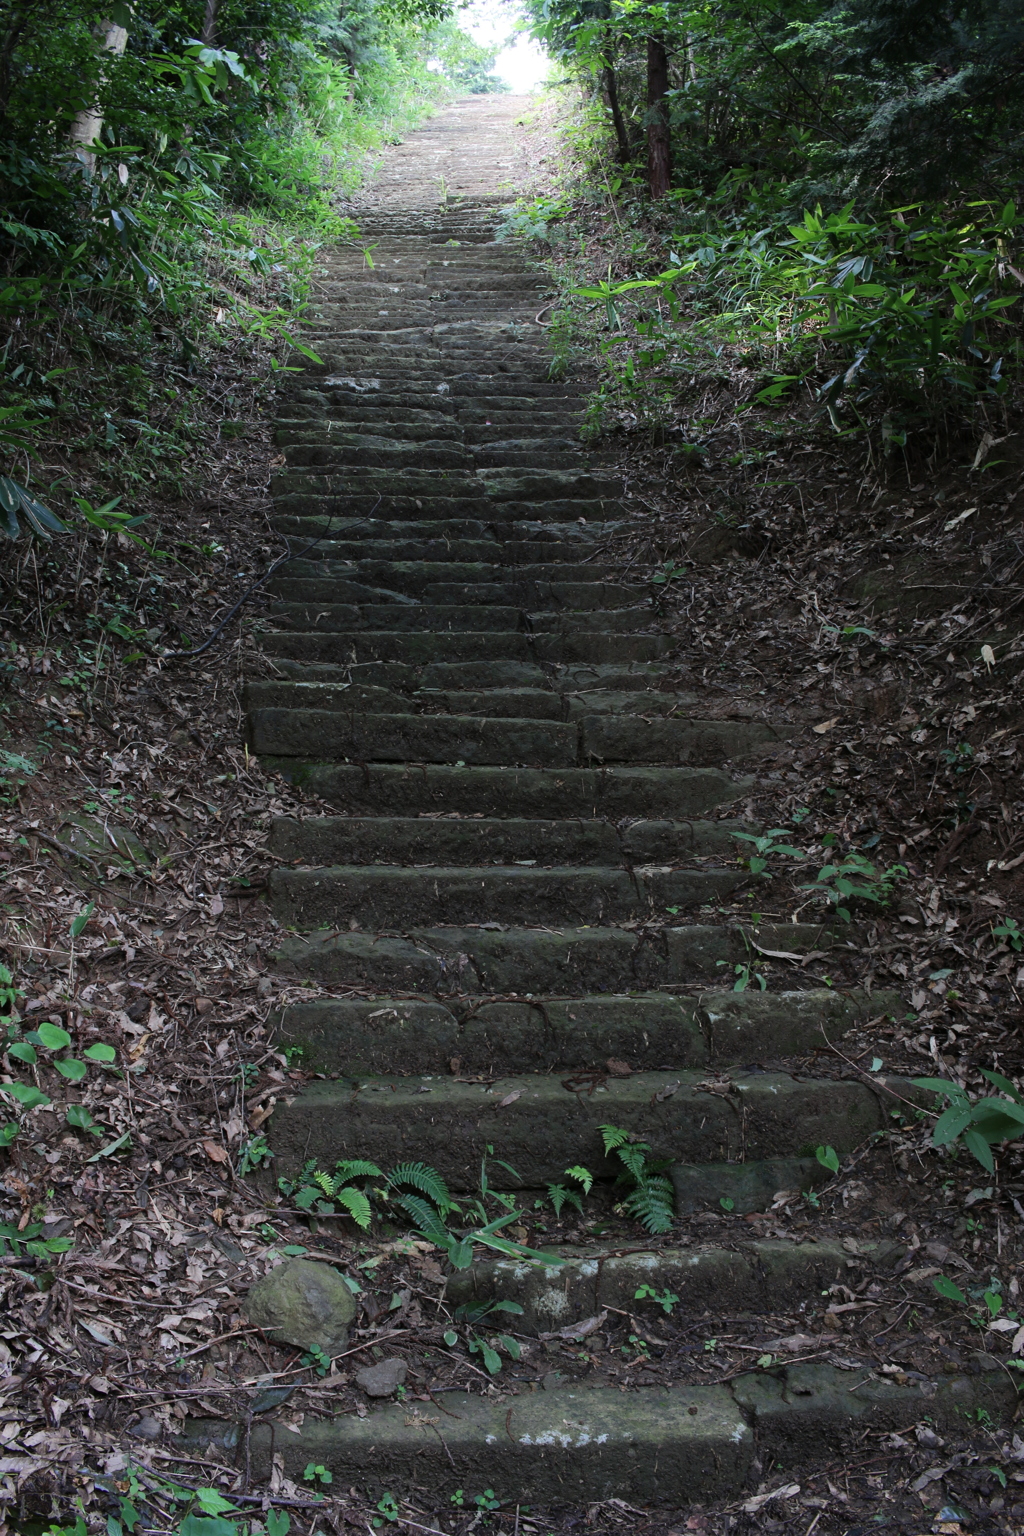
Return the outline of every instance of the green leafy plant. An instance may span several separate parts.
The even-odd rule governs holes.
[[[322,1485],[330,1485],[333,1481],[333,1474],[321,1464],[309,1462],[302,1475],[304,1480],[320,1483]]]
[[[1011,917],[1005,917],[999,924],[993,925],[991,931],[992,937],[1003,942],[1011,950],[1019,954],[1024,948],[1024,937],[1017,921]]]
[[[494,1332],[487,1338],[476,1330],[495,1314],[522,1315],[524,1309],[518,1303],[501,1299],[491,1302],[484,1301],[464,1303],[457,1307],[453,1314],[453,1321],[468,1323],[466,1342],[470,1354],[479,1354],[486,1369],[492,1375],[498,1374],[503,1366],[498,1349],[503,1349],[513,1361],[518,1361],[522,1355],[520,1345],[514,1337],[504,1332]],[[447,1329],[442,1337],[450,1348],[458,1341],[458,1333],[453,1329]]]
[[[490,1187],[485,1156],[481,1168],[481,1195],[461,1205],[452,1198],[442,1177],[432,1168],[420,1162],[405,1162],[386,1172],[367,1160],[341,1160],[331,1175],[318,1168],[314,1159],[307,1162],[295,1180],[279,1178],[279,1189],[294,1200],[297,1208],[312,1215],[332,1215],[339,1206],[366,1231],[373,1218],[373,1200],[383,1209],[395,1208],[412,1221],[414,1232],[443,1251],[454,1268],[463,1269],[471,1265],[473,1246],[478,1243],[509,1257],[548,1266],[562,1262],[503,1237],[503,1229],[524,1215],[513,1198]],[[501,1207],[500,1215],[491,1219],[485,1205],[489,1199]]]
[[[372,1517],[372,1524],[375,1529],[382,1529],[385,1523],[395,1523],[399,1520],[400,1512],[397,1501],[391,1493],[385,1492],[376,1505],[378,1513]]]
[[[652,1161],[649,1156],[651,1149],[649,1144],[621,1129],[610,1125],[601,1125],[605,1156],[614,1156],[623,1167],[616,1180],[616,1187],[624,1187],[626,1192],[621,1203],[625,1213],[639,1221],[650,1233],[659,1234],[670,1231],[674,1218],[674,1189],[664,1170],[671,1164],[666,1160]]]
[[[305,1367],[315,1370],[316,1374],[322,1378],[329,1373],[331,1366],[331,1357],[319,1346],[312,1343],[302,1357],[301,1364]]]
[[[588,1195],[593,1184],[593,1176],[586,1168],[578,1165],[565,1170],[565,1176],[578,1182],[582,1188],[582,1194],[576,1189],[557,1183],[549,1183],[546,1188],[556,1216],[560,1215],[562,1208],[567,1204],[581,1213],[583,1209],[583,1198]]]
[[[775,855],[782,855],[801,859],[807,856],[804,852],[788,843],[778,841],[790,836],[786,828],[772,828],[760,834],[755,834],[738,831],[732,834],[736,839],[752,844],[754,851],[745,862],[753,875],[764,875],[769,859]]]
[[[64,533],[68,531],[64,523],[33,497],[27,488],[7,475],[0,475],[0,534],[11,540],[17,540],[23,532],[18,518],[24,518],[26,532],[48,543],[54,533]],[[25,401],[10,405],[0,405],[0,453],[9,454],[20,453],[27,458],[37,456],[29,437],[45,424],[42,418],[29,415],[30,407]]]
[[[754,984],[762,991],[767,990],[767,980],[756,962],[749,961],[745,962],[736,962],[733,966],[733,972],[735,979],[731,989],[736,992],[743,992],[747,990]],[[726,968],[730,962],[724,961],[717,961],[715,965]]]
[[[114,1047],[98,1042],[86,1048],[80,1057],[56,1054],[69,1050],[73,1037],[62,1027],[45,1020],[35,1029],[23,1032],[15,1006],[22,993],[14,984],[10,971],[0,965],[0,1044],[12,1073],[27,1068],[34,1074],[31,1082],[19,1076],[0,1084],[0,1097],[22,1115],[51,1103],[50,1099],[38,1086],[35,1078],[39,1065],[48,1065],[71,1084],[83,1081],[91,1067],[108,1067],[114,1064],[117,1054]],[[66,1120],[71,1128],[93,1130],[96,1124],[84,1106],[72,1104],[66,1110]],[[21,1131],[21,1119],[17,1118],[0,1126],[0,1148],[9,1147]]]
[[[840,1166],[840,1159],[834,1148],[830,1145],[819,1145],[816,1149],[815,1156],[819,1164],[833,1174],[837,1174]]]
[[[644,1284],[637,1288],[634,1294],[634,1299],[638,1300],[649,1299],[658,1304],[666,1315],[671,1315],[674,1307],[679,1301],[679,1296],[666,1288],[660,1292],[648,1284]]]
[[[1000,1090],[1000,1094],[972,1100],[966,1090],[957,1083],[937,1078],[914,1079],[915,1086],[929,1090],[947,1100],[947,1107],[939,1116],[932,1130],[932,1143],[938,1147],[954,1145],[960,1141],[987,1171],[994,1172],[993,1147],[1024,1136],[1024,1095],[1002,1074],[982,1068],[984,1078]]]
[[[908,872],[905,864],[895,863],[882,870],[860,852],[854,851],[844,855],[838,862],[822,866],[814,883],[802,885],[801,889],[824,897],[835,907],[837,915],[845,922],[851,918],[848,902],[863,901],[880,906],[887,906],[900,879],[905,878]]]
[[[261,1168],[268,1166],[274,1156],[264,1134],[256,1134],[243,1143],[239,1150],[237,1169],[239,1176],[243,1177]]]

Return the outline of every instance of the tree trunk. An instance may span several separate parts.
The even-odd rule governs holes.
[[[96,157],[87,147],[98,139],[103,127],[103,117],[98,101],[77,114],[72,124],[69,137],[77,156],[91,174],[95,169]],[[128,34],[126,28],[109,20],[100,23],[97,32],[103,52],[116,57],[121,56],[125,49]]]
[[[647,112],[648,184],[651,197],[655,199],[665,196],[671,187],[671,145],[667,103],[666,98],[669,84],[667,51],[661,38],[649,37],[647,41]]]
[[[618,147],[618,159],[620,164],[626,165],[631,157],[630,142],[622,114],[618,95],[616,78],[613,65],[609,62],[604,65],[602,72],[603,82],[611,114]]]
[[[218,7],[218,0],[206,0],[203,25],[200,35],[200,40],[206,47],[212,47],[215,39]]]

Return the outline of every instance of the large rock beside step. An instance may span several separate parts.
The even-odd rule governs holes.
[[[339,1274],[327,1264],[294,1258],[276,1267],[250,1290],[245,1304],[249,1322],[265,1331],[271,1339],[307,1350],[318,1348],[328,1355],[338,1354],[347,1342],[348,1330],[355,1313],[355,1302],[352,1292]]]

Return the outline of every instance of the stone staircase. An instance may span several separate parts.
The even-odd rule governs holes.
[[[812,1153],[823,1142],[844,1154],[888,1122],[885,1085],[810,1073],[807,1058],[892,1000],[819,992],[724,992],[722,974],[751,953],[742,924],[691,919],[735,891],[742,877],[728,808],[744,793],[743,757],[784,729],[759,719],[700,719],[695,698],[675,688],[667,639],[645,588],[628,583],[602,548],[625,513],[617,480],[579,445],[582,386],[556,373],[538,316],[546,289],[519,247],[492,241],[500,199],[477,192],[458,206],[371,208],[360,219],[373,266],[355,245],[333,251],[311,340],[325,363],[296,375],[281,397],[274,525],[305,553],[278,576],[264,650],[274,676],[248,685],[250,747],[334,807],[335,814],[274,822],[272,908],[287,932],[278,959],[291,973],[358,994],[289,1006],[279,1034],[322,1076],[272,1115],[275,1174],[352,1157],[430,1163],[455,1191],[475,1191],[484,1148],[512,1164],[528,1193],[584,1163],[607,1191],[616,1168],[602,1155],[601,1124],[621,1126],[671,1162],[678,1211],[765,1209],[776,1189],[807,1187],[823,1174]],[[760,1471],[837,1453],[851,1432],[953,1413],[969,1384],[906,1383],[816,1363],[753,1371],[720,1384],[636,1389],[570,1383],[547,1391],[505,1372],[488,1392],[443,1397],[443,1412],[397,1404],[361,1418],[307,1419],[300,1434],[277,1435],[287,1468],[323,1463],[345,1487],[484,1486],[515,1502],[706,1501],[756,1485]],[[647,1241],[638,1225],[630,1256],[594,1246],[568,1251],[564,1268],[484,1261],[449,1282],[451,1302],[499,1296],[520,1301],[525,1336],[583,1321],[609,1306],[635,1310],[638,1284],[673,1290],[683,1311],[812,1312],[832,1283],[901,1261],[899,1245],[737,1241],[728,1248]],[[766,950],[828,946],[821,929],[793,925],[757,934]],[[253,1433],[253,1455],[267,1460],[272,1441]],[[443,117],[424,133],[435,145],[447,132]]]

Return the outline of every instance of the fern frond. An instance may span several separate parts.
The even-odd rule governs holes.
[[[383,1171],[375,1164],[365,1160],[359,1159],[355,1160],[339,1160],[336,1165],[336,1172],[339,1178],[339,1183],[345,1183],[355,1178],[384,1177]]]
[[[369,1228],[371,1219],[371,1210],[370,1203],[366,1195],[352,1186],[346,1186],[336,1191],[334,1198],[338,1204],[346,1208],[358,1226],[365,1231]]]
[[[334,1197],[336,1190],[336,1181],[332,1176],[321,1170],[317,1170],[313,1176],[315,1182],[322,1192],[330,1198]]]
[[[629,1195],[623,1203],[627,1212],[641,1223],[646,1230],[653,1234],[665,1234],[672,1228],[674,1216],[673,1205],[663,1189],[655,1187],[661,1180],[640,1186]]]
[[[406,1162],[398,1165],[390,1171],[386,1177],[392,1186],[410,1185],[415,1189],[428,1196],[443,1213],[452,1208],[452,1200],[444,1180],[436,1170],[421,1162]]]
[[[566,1176],[575,1179],[583,1186],[584,1195],[588,1195],[592,1187],[594,1180],[593,1174],[587,1168],[580,1165],[575,1165],[565,1170]]]
[[[434,1207],[417,1195],[405,1194],[397,1197],[397,1202],[412,1219],[418,1229],[426,1239],[442,1247],[447,1247],[450,1238],[450,1234]]]
[[[609,1154],[626,1143],[628,1139],[628,1132],[610,1125],[603,1125],[599,1127],[603,1139],[605,1156]]]

